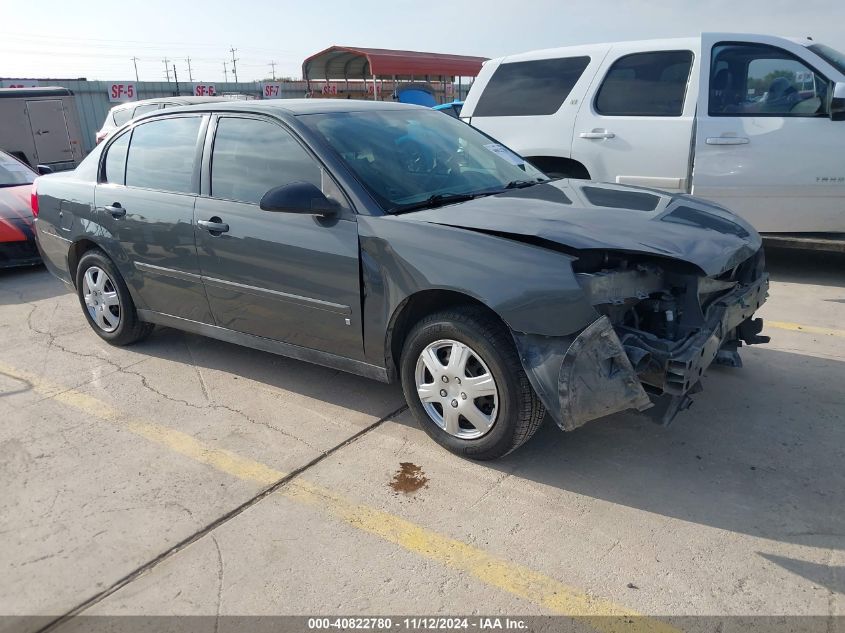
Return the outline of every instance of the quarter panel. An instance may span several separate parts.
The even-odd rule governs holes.
[[[37,181],[39,205],[39,215],[35,223],[36,229],[36,237],[45,264],[50,271],[65,282],[75,283],[68,268],[68,255],[71,244],[84,236],[101,237],[103,233],[94,208],[94,197],[95,183],[66,177],[63,173],[55,176],[40,177]]]

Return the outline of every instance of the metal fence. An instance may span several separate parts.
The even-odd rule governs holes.
[[[95,145],[96,132],[100,129],[110,108],[117,104],[109,100],[110,92],[115,82],[78,79],[37,79],[35,85],[45,86],[61,86],[73,92],[80,119],[83,146],[86,154],[92,150]],[[137,92],[136,100],[193,94],[195,84],[168,82],[131,82]],[[371,99],[374,90],[372,82],[354,81],[344,82],[330,82],[335,90],[325,96],[336,98]],[[214,82],[217,96],[243,95],[254,98],[263,98],[262,82]],[[306,96],[308,85],[305,81],[279,81],[279,94],[273,98],[301,98]],[[464,98],[470,86],[466,84],[454,86],[454,96],[443,93],[440,85],[436,82],[431,85],[437,90],[438,102]],[[390,100],[394,88],[393,81],[379,81],[376,91],[379,99]],[[314,97],[323,96],[325,82],[312,81],[310,87]]]
[[[41,85],[59,85],[68,89],[74,93],[83,135],[83,143],[86,153],[94,147],[96,133],[102,125],[109,109],[115,105],[109,98],[112,82],[105,81],[65,80],[54,82],[40,80]],[[133,82],[137,92],[137,99],[144,99],[192,94],[193,84],[177,84],[173,82]],[[214,83],[218,95],[240,94],[256,98],[261,98],[261,85],[256,82]],[[281,98],[296,98],[305,96],[305,82],[290,82],[283,84]]]

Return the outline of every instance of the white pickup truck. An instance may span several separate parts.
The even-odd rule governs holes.
[[[748,34],[708,33],[695,38],[612,43],[551,49],[508,56],[485,63],[466,100],[460,117],[506,144],[551,175],[585,178],[690,193],[721,203],[748,220],[761,232],[845,234],[845,55],[814,41]]]

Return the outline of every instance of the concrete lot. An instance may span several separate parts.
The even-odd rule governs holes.
[[[0,614],[59,616],[66,614],[514,614],[779,615],[844,615],[845,604],[845,258],[771,253],[772,295],[763,310],[772,344],[743,350],[744,369],[711,368],[693,408],[666,430],[633,415],[617,415],[565,435],[549,421],[525,447],[498,463],[463,462],[432,443],[406,412],[400,388],[162,328],[143,344],[123,349],[110,347],[88,330],[75,297],[43,269],[0,272]],[[390,485],[403,463],[418,466],[419,490],[398,493]],[[4,619],[0,629],[34,630],[45,621]]]

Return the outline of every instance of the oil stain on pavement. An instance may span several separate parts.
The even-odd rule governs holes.
[[[410,462],[401,462],[399,471],[397,471],[389,485],[397,493],[401,493],[410,494],[416,492],[422,488],[427,487],[428,479],[420,467]]]

